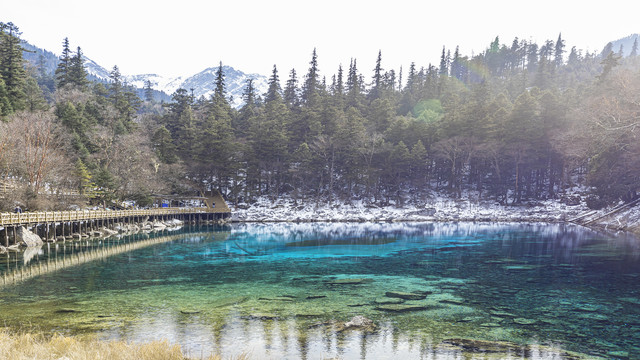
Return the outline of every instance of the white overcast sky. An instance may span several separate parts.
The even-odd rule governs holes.
[[[569,50],[572,46],[589,51],[600,50],[608,42],[640,32],[640,7],[627,0],[590,1],[548,0],[527,1],[489,0],[428,1],[326,0],[317,1],[295,0],[179,0],[167,1],[113,0],[100,2],[89,0],[2,0],[0,7],[0,21],[15,23],[23,33],[21,37],[33,44],[59,54],[63,38],[68,37],[72,48],[81,47],[86,56],[108,69],[117,64],[124,74],[154,73],[167,76],[191,75],[222,62],[244,72],[269,75],[274,64],[278,65],[281,81],[285,81],[291,68],[295,68],[300,77],[306,73],[313,48],[317,48],[320,73],[328,78],[335,73],[339,64],[347,69],[351,58],[357,58],[359,71],[370,78],[378,50],[382,51],[383,68],[390,69],[407,68],[411,62],[424,67],[430,62],[437,66],[442,47],[453,50],[458,44],[463,55],[482,52],[497,35],[503,43],[510,45],[514,37],[542,42],[548,39],[556,40],[560,32]]]

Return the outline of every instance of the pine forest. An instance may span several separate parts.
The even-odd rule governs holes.
[[[438,191],[454,198],[488,199],[504,204],[520,204],[541,199],[562,199],[578,188],[589,192],[588,205],[593,208],[635,198],[640,180],[640,62],[637,39],[628,57],[610,43],[600,52],[588,52],[568,46],[562,36],[540,44],[516,38],[506,43],[499,38],[488,39],[485,51],[471,56],[443,47],[439,64],[410,63],[399,69],[386,69],[383,52],[378,53],[375,69],[360,69],[356,58],[336,69],[321,68],[322,49],[312,49],[307,69],[281,69],[274,64],[266,93],[259,93],[250,79],[246,84],[241,108],[230,106],[222,63],[216,75],[214,96],[197,98],[187,88],[175,91],[170,102],[155,102],[150,82],[141,96],[123,80],[119,68],[114,65],[108,82],[89,81],[81,48],[64,38],[56,71],[49,71],[43,62],[29,63],[24,59],[19,27],[11,23],[0,23],[0,181],[6,190],[0,205],[5,212],[18,203],[30,210],[66,209],[77,202],[64,194],[80,194],[83,204],[106,205],[128,201],[148,207],[154,194],[195,194],[218,189],[230,204],[249,204],[261,197],[288,197],[297,201],[361,201],[374,204],[406,204]]]

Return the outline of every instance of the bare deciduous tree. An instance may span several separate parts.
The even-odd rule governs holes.
[[[15,174],[21,177],[26,181],[30,191],[37,195],[43,190],[47,181],[54,180],[51,175],[61,175],[54,170],[65,166],[67,162],[60,148],[58,140],[55,134],[55,126],[54,117],[50,112],[42,111],[38,112],[20,112],[13,115],[8,126],[9,130],[12,135],[13,161],[12,169],[15,170]]]

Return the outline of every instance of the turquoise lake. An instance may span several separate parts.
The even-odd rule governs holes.
[[[164,339],[180,344],[186,355],[196,358],[213,353],[228,355],[248,354],[251,358],[296,359],[392,359],[530,358],[569,359],[588,357],[640,359],[640,242],[633,236],[612,236],[572,225],[550,224],[430,223],[306,223],[302,224],[237,224],[213,227],[194,227],[156,234],[138,234],[119,238],[48,244],[25,259],[22,254],[0,255],[0,274],[22,273],[0,288],[0,322],[12,329],[34,329],[71,335],[94,334],[100,338],[144,342]],[[340,325],[358,314],[374,321],[376,330],[342,329]],[[76,265],[72,260],[83,258],[83,254],[105,254]],[[414,300],[400,298],[395,292],[417,294]],[[126,249],[145,240],[144,246]],[[109,254],[109,249],[124,249]]]

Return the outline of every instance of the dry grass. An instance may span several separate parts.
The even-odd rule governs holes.
[[[172,345],[167,341],[159,341],[142,344],[132,344],[121,341],[101,341],[90,338],[55,335],[50,338],[44,335],[25,332],[13,334],[5,330],[0,330],[0,359],[23,360],[128,360],[187,360],[179,345]],[[216,355],[205,358],[209,360],[223,360],[221,356]],[[236,360],[247,360],[248,356],[240,355]]]

